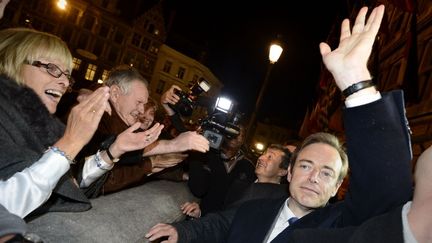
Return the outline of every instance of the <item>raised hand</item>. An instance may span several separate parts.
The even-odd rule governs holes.
[[[369,57],[384,14],[384,5],[377,6],[379,7],[374,8],[365,25],[365,21],[368,8],[364,7],[359,11],[352,30],[350,30],[350,23],[348,19],[346,19],[342,22],[341,29],[340,39],[338,48],[332,51],[330,47],[327,43],[320,43],[320,50],[324,63],[335,79],[337,86],[342,90],[343,90],[355,83],[365,80],[372,79],[367,68],[367,62]]]
[[[65,132],[62,138],[53,145],[58,147],[72,158],[74,158],[82,148],[84,146],[89,142],[97,129],[102,116],[107,106],[109,106],[108,102],[109,94],[109,87],[101,87],[91,94],[83,101],[71,109],[67,122]]]
[[[78,91],[77,101],[80,103],[89,98],[89,97],[93,92],[92,90],[83,88]],[[109,105],[107,105],[105,110],[110,116],[111,114],[111,106]]]
[[[174,110],[169,107],[169,104],[174,105],[179,101],[180,97],[175,94],[175,89],[180,90],[182,89],[180,87],[176,85],[172,85],[161,97],[161,103],[164,108],[168,114],[168,115],[172,115],[175,113]]]
[[[142,124],[138,122],[133,125],[118,135],[114,143],[110,147],[110,152],[114,157],[119,158],[123,153],[137,150],[142,149],[146,147],[156,141],[160,134],[164,126],[158,123],[157,123],[147,130],[142,132],[135,132]]]

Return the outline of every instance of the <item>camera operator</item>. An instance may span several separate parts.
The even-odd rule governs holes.
[[[200,207],[202,216],[209,212],[220,210],[224,207],[224,203],[228,190],[234,181],[242,181],[246,184],[253,183],[256,179],[254,164],[247,158],[241,148],[243,146],[245,138],[245,126],[239,125],[239,135],[231,137],[224,136],[222,144],[219,149],[212,149],[208,152],[204,154],[192,153],[187,160],[189,167],[189,175],[188,184],[193,195],[201,199]],[[179,114],[172,108],[180,101],[180,97],[176,94],[176,90],[180,90],[179,86],[173,85],[162,95],[161,100],[162,105],[170,117],[172,124],[179,130],[185,129]]]
[[[231,139],[224,139],[220,150],[213,149],[204,154],[195,154],[189,158],[189,179],[188,184],[191,191],[196,197],[201,198],[200,206],[202,215],[211,212],[223,209],[226,196],[229,189],[235,181],[241,181],[247,184],[253,183],[256,179],[254,164],[247,158],[241,148],[244,142],[245,134],[244,126],[240,126],[240,135]]]
[[[161,97],[161,102],[162,106],[166,112],[172,125],[176,130],[177,133],[181,133],[187,131],[188,131],[184,125],[182,120],[180,116],[171,106],[174,106],[180,99],[181,98],[177,95],[175,90],[181,90],[181,88],[180,87],[176,85],[172,85]]]

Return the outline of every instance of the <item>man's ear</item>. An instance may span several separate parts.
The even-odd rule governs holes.
[[[343,182],[343,180],[341,180],[336,183],[334,193],[333,191],[332,196],[335,196],[337,193],[339,189]]]
[[[118,98],[121,94],[121,90],[119,86],[114,84],[110,88],[110,98],[113,103],[116,103],[118,99]]]
[[[278,176],[281,177],[283,177],[287,175],[288,171],[289,170],[285,169],[280,168],[278,172]]]
[[[291,182],[292,177],[291,170],[291,163],[288,167],[287,172],[287,181],[290,182]]]

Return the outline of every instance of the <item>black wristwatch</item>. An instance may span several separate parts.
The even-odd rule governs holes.
[[[120,158],[114,158],[114,157],[109,150],[109,147],[113,144],[116,139],[117,136],[115,135],[111,135],[105,140],[101,143],[100,147],[100,151],[105,150],[108,156],[113,163],[119,162]]]

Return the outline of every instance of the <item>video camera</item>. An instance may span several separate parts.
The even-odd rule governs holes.
[[[207,92],[210,88],[211,86],[206,80],[202,79],[201,80],[193,84],[190,88],[188,92],[185,92],[181,90],[175,89],[175,94],[180,97],[180,100],[174,105],[170,105],[170,107],[183,116],[191,116],[194,108],[196,100],[203,92]]]
[[[231,139],[237,137],[240,133],[240,129],[239,125],[241,117],[241,114],[232,112],[233,110],[233,105],[232,101],[223,97],[219,97],[216,102],[214,111],[207,117],[199,121],[199,123],[202,129],[202,135],[208,139],[210,143],[210,147],[215,149],[219,149],[221,145],[224,138]]]

